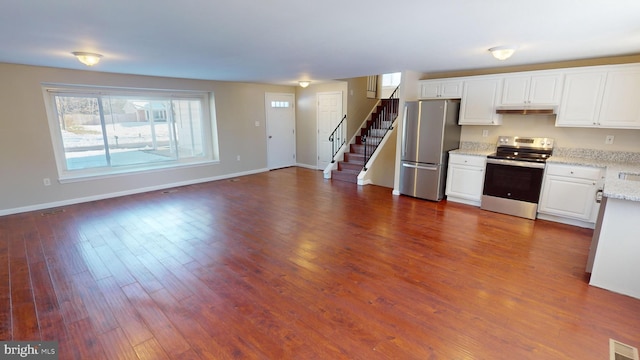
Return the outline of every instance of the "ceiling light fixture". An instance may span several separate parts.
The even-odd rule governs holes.
[[[497,46],[499,47],[494,47],[489,49],[489,50],[496,59],[501,60],[505,60],[512,56],[516,50],[518,48],[514,46]]]
[[[72,52],[73,55],[82,63],[88,66],[92,66],[95,65],[101,60],[102,56],[101,54],[85,52]]]
[[[305,88],[309,86],[310,85],[310,81],[299,81],[299,85],[303,88]]]

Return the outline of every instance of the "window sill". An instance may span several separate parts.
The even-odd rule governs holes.
[[[113,170],[106,172],[101,172],[70,174],[61,175],[58,180],[62,184],[105,179],[124,176],[132,175],[145,174],[157,172],[162,172],[168,170],[181,169],[193,167],[199,167],[212,165],[221,163],[219,160],[203,160],[203,161],[180,164],[175,164],[160,166],[146,167],[138,167],[134,170],[130,169]]]

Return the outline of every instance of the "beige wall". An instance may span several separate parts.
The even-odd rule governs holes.
[[[317,147],[317,94],[323,92],[342,92],[343,96],[343,114],[346,114],[348,106],[348,85],[346,81],[339,81],[317,84],[313,84],[306,88],[297,87],[296,92],[297,103],[296,114],[296,130],[297,134],[296,138],[297,146],[296,154],[298,164],[306,167],[317,168],[317,160],[318,156]]]
[[[372,184],[385,187],[392,188],[394,187],[396,157],[397,125],[390,133],[387,141],[382,148],[368,172],[365,180],[370,180]]]
[[[27,210],[49,204],[71,203],[78,199],[86,200],[131,192],[140,189],[160,188],[171,184],[188,183],[239,174],[263,171],[267,167],[264,98],[266,92],[296,93],[295,87],[287,86],[223,82],[126,75],[7,64],[0,64],[0,155],[0,214]],[[61,184],[57,181],[57,174],[41,86],[42,82],[124,87],[177,89],[214,92],[219,144],[220,163],[216,164],[132,175],[126,175],[89,181]],[[43,178],[52,178],[52,184],[46,188],[43,184]],[[235,160],[239,154],[242,161]],[[261,126],[255,126],[256,120]]]
[[[379,99],[371,99],[367,98],[367,77],[359,77],[346,80],[348,83],[348,97],[349,105],[347,109],[348,129],[349,139],[356,133]]]

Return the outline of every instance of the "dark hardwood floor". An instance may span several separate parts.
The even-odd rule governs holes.
[[[607,359],[609,337],[634,346],[640,346],[640,300],[588,286],[588,277],[584,272],[592,230],[538,220],[531,221],[444,201],[439,203],[392,195],[390,189],[323,180],[321,173],[296,167],[262,174],[65,207],[61,209],[0,217],[0,340],[58,340],[62,359],[581,359]]]

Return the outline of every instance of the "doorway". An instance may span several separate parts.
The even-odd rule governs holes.
[[[317,111],[318,137],[317,141],[318,147],[318,160],[317,165],[318,169],[324,170],[331,162],[332,158],[332,144],[329,140],[329,137],[342,118],[343,116],[343,97],[342,92],[322,92],[317,94],[317,102],[318,106]],[[347,137],[347,134],[342,135]]]
[[[296,161],[295,121],[294,94],[286,93],[265,93],[265,100],[266,122],[267,144],[267,166],[271,170],[295,165]]]

